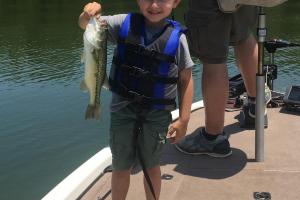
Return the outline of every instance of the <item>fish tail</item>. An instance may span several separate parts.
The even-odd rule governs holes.
[[[89,104],[87,107],[85,115],[85,119],[100,119],[100,106],[99,104],[91,105]]]

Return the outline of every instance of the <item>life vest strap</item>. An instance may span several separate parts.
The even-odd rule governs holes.
[[[120,66],[122,71],[123,70],[124,70],[130,73],[128,74],[136,78],[140,78],[148,80],[154,82],[159,82],[165,84],[176,84],[178,80],[178,77],[167,77],[159,75],[152,74],[151,72],[145,70],[135,66],[130,66],[123,64]]]
[[[146,96],[139,93],[135,91],[130,90],[125,86],[122,84],[120,84],[119,87],[115,88],[114,91],[115,92],[123,97],[128,99],[132,101],[140,104],[145,107],[150,107],[153,105],[176,105],[176,103],[175,99],[167,98],[155,98]],[[110,82],[112,81],[110,78]]]
[[[174,63],[175,61],[175,57],[170,55],[161,53],[154,50],[151,50],[147,49],[142,45],[129,43],[125,43],[125,40],[121,38],[119,38],[118,43],[123,43],[124,47],[128,50],[127,51],[135,52],[133,53],[138,54],[142,56],[147,56],[160,61],[170,63]]]

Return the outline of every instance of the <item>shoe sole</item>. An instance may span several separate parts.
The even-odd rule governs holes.
[[[193,153],[187,152],[182,149],[175,144],[174,147],[175,145],[175,147],[178,151],[188,155],[193,155],[197,156],[198,155],[206,155],[216,158],[224,158],[229,156],[232,155],[232,150],[230,150],[230,152],[226,154],[221,154],[210,152],[197,152]]]

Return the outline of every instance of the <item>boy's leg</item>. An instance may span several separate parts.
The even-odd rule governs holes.
[[[151,180],[153,187],[156,198],[158,200],[160,195],[161,187],[161,175],[160,166],[157,166],[147,169],[147,171]],[[154,198],[152,194],[148,184],[145,178],[144,179],[144,186],[146,197],[147,200],[154,200]]]
[[[131,169],[129,170],[113,170],[112,175],[111,185],[112,191],[112,200],[125,200],[126,198],[129,187],[130,179],[130,175]]]
[[[258,47],[257,43],[255,39],[251,34],[247,39],[241,42],[237,45],[235,47],[235,52],[237,63],[238,66],[243,77],[243,78],[247,92],[248,95],[252,97],[256,97],[256,76],[258,61]]]
[[[204,63],[203,66],[202,83],[202,87],[203,97],[205,108],[205,128],[207,132],[213,135],[221,134],[223,132],[224,122],[225,108],[228,96],[228,78],[226,65],[225,63],[221,64],[212,64]]]
[[[149,110],[145,117],[145,121],[143,125],[143,132],[139,138],[139,143],[141,150],[141,154],[144,164],[149,176],[154,192],[156,199],[159,199],[161,187],[161,181],[160,160],[163,149],[163,147],[166,142],[166,134],[168,130],[168,127],[172,120],[170,111],[164,110]],[[146,197],[147,200],[155,200],[149,186],[149,183],[144,179],[144,185]]]
[[[110,142],[110,146],[112,154],[112,168],[113,168],[111,184],[112,190],[112,200],[125,200],[128,190],[130,182],[130,175],[131,169],[136,159],[136,150],[134,142],[134,135],[133,131],[136,118],[136,114],[135,110],[132,105],[128,105],[116,112],[111,112]]]

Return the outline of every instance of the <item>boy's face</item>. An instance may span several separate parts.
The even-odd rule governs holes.
[[[156,24],[160,22],[164,19],[168,17],[171,13],[173,8],[176,8],[180,1],[181,0],[137,0],[140,10],[148,22],[152,24]]]

